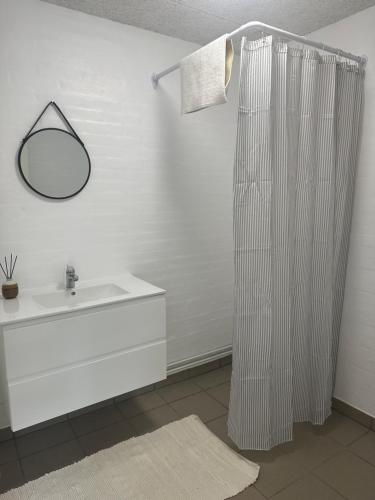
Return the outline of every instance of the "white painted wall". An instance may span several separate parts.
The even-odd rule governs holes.
[[[335,392],[336,397],[375,417],[375,29],[375,7],[372,7],[314,33],[310,37],[359,55],[366,54],[369,59],[366,70],[364,119],[361,150],[356,183],[355,197],[344,307],[343,313],[339,356]]]
[[[167,290],[168,363],[205,353],[230,344],[232,332],[232,169],[235,141],[236,97],[236,74],[231,91],[231,104],[185,116],[180,115],[180,84],[178,72],[164,79],[158,91],[153,90],[150,80],[151,73],[164,68],[196,49],[196,45],[34,0],[0,0],[0,90],[1,100],[0,123],[0,256],[11,251],[19,254],[16,273],[21,289],[62,282],[66,263],[71,262],[82,280],[128,271]],[[92,159],[92,177],[83,192],[71,200],[56,202],[38,197],[25,186],[17,172],[15,158],[21,140],[45,104],[52,99],[59,104],[86,145]],[[52,111],[44,124],[57,124]]]

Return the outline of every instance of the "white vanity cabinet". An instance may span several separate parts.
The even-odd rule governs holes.
[[[125,297],[103,303],[91,303],[37,315],[30,317],[20,316],[18,320],[2,322],[3,385],[9,410],[10,427],[15,431],[75,410],[156,382],[166,377],[165,292],[154,287],[147,291],[146,285],[144,293],[132,293],[131,283],[121,285],[128,290]],[[131,276],[133,283],[146,283]],[[18,299],[21,311],[23,296]]]

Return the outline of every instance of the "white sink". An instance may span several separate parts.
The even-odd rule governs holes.
[[[0,341],[1,339],[1,327],[8,324],[17,323],[21,321],[28,321],[67,313],[78,312],[83,310],[116,304],[165,294],[165,290],[154,286],[128,273],[106,277],[94,280],[80,281],[74,289],[68,290],[51,285],[41,288],[23,289],[17,298],[10,300],[3,300],[0,295]]]
[[[63,290],[55,292],[33,295],[33,299],[40,305],[46,308],[56,308],[66,306],[76,306],[87,302],[96,301],[102,299],[108,299],[128,294],[128,291],[114,284],[109,283],[105,284],[67,290]]]

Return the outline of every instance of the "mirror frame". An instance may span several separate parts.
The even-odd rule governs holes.
[[[23,141],[18,153],[18,166],[19,172],[22,178],[29,188],[36,193],[41,196],[50,199],[59,200],[68,199],[75,196],[81,192],[87,184],[89,180],[91,173],[91,163],[89,155],[83,143],[72,133],[66,130],[54,127],[47,127],[39,129],[34,132],[30,133]],[[30,138],[35,135],[39,133],[48,130],[54,130],[62,132],[69,135],[72,138],[79,143],[86,155],[88,160],[88,174],[86,179],[83,185],[76,191],[68,196],[64,196],[58,197],[47,195],[39,191],[32,186],[26,178],[22,170],[21,161],[21,157],[22,151],[25,145]]]

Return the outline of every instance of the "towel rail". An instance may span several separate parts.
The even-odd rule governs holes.
[[[284,38],[298,42],[305,45],[311,46],[329,53],[332,53],[344,58],[354,61],[361,65],[365,66],[367,62],[367,57],[354,55],[348,52],[326,45],[321,42],[314,41],[300,35],[257,21],[251,21],[241,26],[227,35],[231,39],[245,31],[250,30],[262,31],[265,34],[274,34],[282,36]],[[157,88],[159,80],[168,74],[180,68],[180,62],[173,65],[158,73],[153,73],[151,77],[152,84],[155,89]]]

